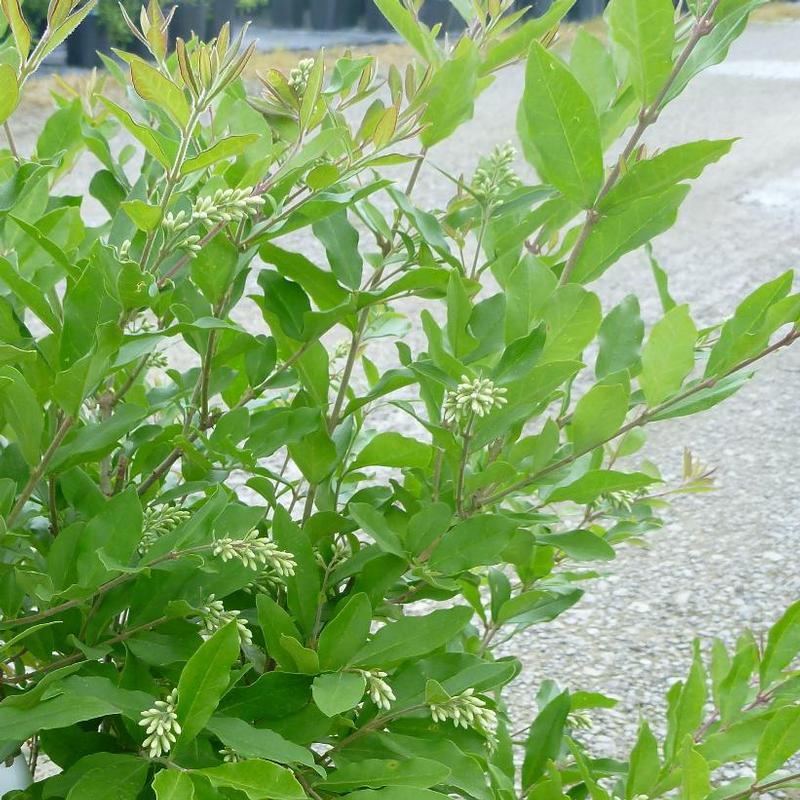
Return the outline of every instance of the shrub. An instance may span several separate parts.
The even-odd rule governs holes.
[[[666,738],[660,744],[645,721],[628,760],[613,760],[582,745],[581,712],[614,703],[605,696],[542,682],[539,715],[521,732],[510,734],[508,695],[521,664],[497,653],[498,643],[533,625],[545,624],[578,602],[597,565],[657,526],[664,480],[640,452],[649,425],[709,409],[743,387],[757,362],[799,337],[800,296],[791,293],[792,273],[781,275],[744,298],[732,317],[699,331],[685,305],[676,305],[656,264],[663,316],[646,334],[636,294],[607,309],[589,286],[620,259],[672,226],[692,179],[731,149],[731,140],[689,142],[652,155],[643,148],[648,130],[694,75],[723,58],[756,2],[702,1],[677,20],[670,0],[613,0],[607,13],[611,45],[580,32],[567,63],[549,49],[569,0],[518,26],[502,0],[476,1],[464,36],[441,42],[400,0],[375,0],[416,52],[417,62],[380,80],[373,58],[307,59],[288,75],[269,70],[254,95],[240,77],[252,52],[225,27],[212,43],[180,41],[168,56],[166,21],[152,0],[137,33],[151,50],[152,62],[132,55],[108,69],[126,95],[56,96],[57,106],[28,158],[12,147],[0,154],[0,384],[1,631],[3,656],[0,738],[4,758],[27,742],[63,769],[16,798],[333,798],[392,800],[645,797],[744,798],[792,783],[782,766],[800,746],[800,682],[790,668],[800,646],[800,604],[770,630],[765,646],[746,633],[731,653],[717,641],[706,664],[698,646],[689,676],[669,690]],[[482,90],[523,57],[527,61],[518,136],[542,183],[530,185],[517,176],[508,146],[480,158],[473,176],[449,176],[453,197],[444,208],[422,208],[413,191],[430,148],[457,134]],[[49,28],[34,51],[17,0],[1,0],[10,28],[0,67],[0,118],[13,144],[9,119],[31,73],[92,7],[52,0]],[[88,186],[106,213],[98,225],[82,217],[81,198],[58,193],[58,181],[87,149],[99,164]],[[417,297],[426,346],[413,351],[396,303]],[[755,776],[711,788],[710,772],[722,763],[756,758]],[[323,266],[288,248],[283,237],[298,230],[314,236],[327,254]],[[708,476],[688,457],[684,491],[705,488]]]

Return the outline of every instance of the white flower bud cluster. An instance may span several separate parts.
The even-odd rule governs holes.
[[[187,510],[172,506],[164,506],[158,509],[148,508],[144,511],[143,526],[143,532],[138,549],[141,556],[150,549],[161,536],[173,530],[190,518],[191,513]]]
[[[181,210],[174,214],[168,211],[164,216],[162,222],[163,229],[169,234],[177,234],[182,232],[190,226],[192,221],[185,211]]]
[[[268,539],[259,537],[258,530],[251,530],[243,539],[220,538],[215,541],[212,551],[213,555],[220,557],[225,562],[236,559],[242,562],[245,566],[254,571],[258,571],[260,565],[267,567],[281,577],[286,577],[294,575],[296,563],[292,554],[278,549],[274,542]]]
[[[299,97],[303,95],[307,87],[309,78],[315,62],[313,58],[301,59],[296,68],[292,69],[289,75],[288,82],[289,86]]]
[[[486,202],[493,202],[503,192],[515,188],[520,185],[520,181],[513,169],[513,165],[516,158],[516,151],[510,142],[498,147],[487,157],[481,159],[473,177],[472,190],[480,199]]]
[[[315,551],[315,559],[322,568],[332,569],[336,565],[348,559],[352,553],[348,542],[344,539],[338,539],[332,543],[331,556],[329,562],[320,551]]]
[[[165,700],[156,701],[153,707],[141,713],[140,726],[145,727],[147,735],[143,743],[143,747],[148,750],[150,758],[157,758],[169,752],[181,730],[176,711],[177,703],[177,689],[173,689]]]
[[[219,752],[223,759],[223,762],[228,763],[237,763],[241,761],[241,757],[230,747],[223,747]]]
[[[202,628],[202,634],[203,638],[209,638],[216,632],[230,623],[235,621],[241,645],[252,645],[252,634],[245,619],[241,619],[239,610],[226,610],[222,601],[216,599],[212,593],[207,599],[204,604],[199,610],[199,615]]]
[[[242,590],[250,596],[261,594],[274,594],[282,585],[278,577],[269,572],[262,572],[248,584]]]
[[[265,200],[262,196],[253,194],[253,189],[250,187],[237,189],[219,189],[212,195],[208,195],[197,198],[193,206],[191,218],[191,222],[205,224],[228,223],[245,219],[258,210],[264,205]]]
[[[379,670],[359,670],[366,681],[368,694],[373,703],[379,708],[388,711],[391,707],[391,703],[395,701],[396,697],[391,687],[385,679],[389,676],[386,672]]]
[[[453,721],[455,725],[466,729],[471,727],[491,736],[495,734],[497,726],[497,717],[495,712],[487,707],[483,699],[474,695],[474,690],[470,688],[442,703],[429,703],[432,719],[436,722]]]
[[[505,396],[507,389],[496,386],[489,378],[477,378],[470,380],[467,376],[463,376],[456,389],[447,392],[444,402],[444,418],[446,422],[463,421],[472,415],[483,417],[490,413],[493,409],[501,407],[507,403]]]

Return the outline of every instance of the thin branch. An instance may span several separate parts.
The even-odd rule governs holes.
[[[657,120],[663,103],[689,57],[701,39],[710,33],[713,28],[713,17],[720,0],[712,0],[703,16],[694,24],[690,37],[675,63],[669,76],[657,96],[650,105],[642,109],[638,123],[615,165],[609,174],[592,207],[587,210],[585,221],[564,267],[560,280],[560,286],[568,283],[593,229],[600,217],[597,207],[614,186],[621,175],[623,166],[635,150],[647,128]]]
[[[493,504],[513,493],[534,484],[542,478],[566,466],[600,446],[608,443],[636,428],[644,426],[660,414],[681,402],[707,389],[713,388],[718,382],[748,367],[782,348],[790,345],[800,337],[800,328],[793,328],[788,334],[757,354],[741,362],[720,376],[701,381],[654,408],[644,411],[637,417],[617,430],[614,434],[588,448],[568,456],[492,495],[475,503],[477,508]]]
[[[22,490],[15,504],[6,519],[7,528],[11,528],[17,520],[28,500],[46,471],[49,464],[75,421],[73,417],[67,415],[62,422],[53,440],[38,465],[31,474],[28,481]]]
[[[12,132],[8,121],[6,120],[3,124],[5,134],[11,154],[18,166],[20,163],[20,158]]]

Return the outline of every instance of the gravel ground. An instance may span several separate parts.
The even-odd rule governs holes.
[[[800,422],[797,401],[800,378],[800,347],[771,359],[753,383],[723,405],[699,418],[668,422],[652,430],[648,453],[671,476],[679,473],[683,448],[688,445],[705,463],[718,466],[718,492],[679,500],[663,530],[651,537],[649,549],[626,548],[601,579],[589,585],[583,601],[552,624],[522,634],[506,649],[521,658],[526,668],[511,699],[514,716],[525,721],[534,713],[536,688],[542,679],[554,676],[574,690],[601,690],[621,700],[616,709],[595,715],[595,727],[584,738],[597,754],[622,755],[630,746],[640,713],[660,723],[665,690],[688,669],[692,637],[719,636],[731,643],[745,626],[763,632],[788,604],[799,597],[800,495],[794,471]],[[800,22],[753,25],[735,48],[728,63],[703,75],[670,107],[646,139],[652,149],[699,138],[742,136],[725,161],[710,168],[687,199],[676,226],[657,241],[656,252],[670,274],[672,292],[679,301],[689,301],[699,324],[712,322],[732,311],[738,298],[760,283],[797,264],[800,181],[797,134],[800,125]],[[508,72],[482,96],[474,122],[462,128],[457,138],[432,152],[432,161],[452,172],[472,173],[477,155],[514,136],[514,114],[524,81],[521,69]],[[648,286],[642,309],[651,321],[659,313],[643,254],[629,256],[598,285],[606,309],[635,287]],[[425,169],[418,186],[417,203],[434,206],[446,199],[448,188],[436,171]],[[374,345],[370,356],[385,365],[393,363],[395,350]],[[406,419],[388,415],[372,421],[382,427],[408,428]],[[313,255],[319,254],[307,239],[296,238],[290,243]],[[424,344],[417,324],[407,337],[413,349]],[[415,324],[420,304],[407,304],[405,310]],[[24,147],[30,127],[19,126]],[[72,192],[82,187],[65,185],[61,190]]]

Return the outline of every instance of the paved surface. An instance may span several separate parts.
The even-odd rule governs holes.
[[[771,360],[739,395],[701,418],[665,423],[654,429],[648,452],[671,475],[679,474],[683,446],[691,447],[704,462],[718,466],[718,492],[678,501],[664,530],[652,536],[649,549],[624,551],[602,579],[588,586],[585,600],[555,623],[520,636],[509,649],[522,659],[526,668],[513,697],[512,711],[521,721],[530,715],[538,682],[555,675],[575,690],[604,690],[621,700],[617,709],[596,715],[594,730],[586,737],[599,752],[622,754],[632,739],[640,710],[651,718],[661,715],[663,693],[688,667],[692,637],[720,636],[730,643],[746,625],[762,632],[800,592],[800,489],[796,469],[800,424],[800,346]],[[735,47],[729,62],[704,74],[671,106],[647,137],[648,146],[660,147],[700,138],[743,137],[724,161],[710,168],[686,201],[676,227],[657,240],[656,252],[670,274],[672,291],[679,301],[689,301],[699,324],[714,322],[732,311],[737,299],[764,281],[799,263],[800,245],[800,22],[753,26]],[[508,71],[482,98],[474,121],[462,129],[457,140],[433,151],[433,161],[452,172],[471,174],[479,154],[514,136],[514,114],[523,84],[522,70]],[[599,287],[606,309],[634,287],[645,296],[643,311],[653,321],[659,310],[643,254],[634,254],[609,273]],[[440,174],[424,170],[418,196],[421,205],[442,203],[449,193]],[[386,365],[394,363],[394,350],[373,345],[369,355]],[[374,426],[403,428],[407,423],[396,416],[375,417]],[[291,242],[319,257],[319,250],[301,236]],[[412,347],[423,346],[416,324],[408,336]],[[415,321],[419,305],[405,308]],[[64,185],[65,193],[82,188]]]

